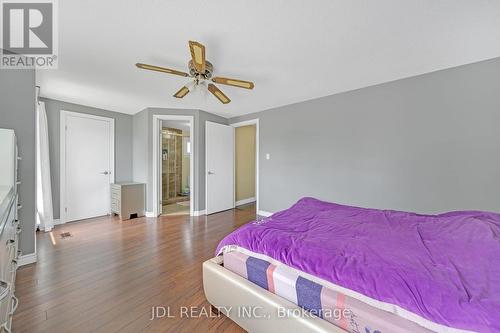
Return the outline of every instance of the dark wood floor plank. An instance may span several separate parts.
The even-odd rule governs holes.
[[[52,233],[37,233],[37,243],[38,263],[20,268],[17,275],[16,290],[20,304],[13,320],[13,332],[218,332],[244,332],[236,324],[222,315],[218,316],[211,314],[209,305],[204,296],[202,285],[202,262],[213,257],[216,245],[226,235],[241,225],[255,218],[255,207],[251,205],[243,209],[236,209],[204,217],[164,216],[157,219],[143,218],[126,221],[121,221],[115,217],[105,217],[57,226]],[[170,307],[175,317],[150,320],[152,306]],[[195,307],[200,314],[199,318],[181,318],[180,307]],[[63,239],[59,236],[63,232],[70,232],[73,236]]]

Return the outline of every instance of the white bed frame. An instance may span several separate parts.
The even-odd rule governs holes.
[[[243,278],[223,267],[223,257],[219,256],[203,262],[203,284],[206,297],[211,305],[249,332],[282,332],[307,333],[311,332],[326,333],[346,333],[348,332],[318,317],[310,315],[303,315],[305,310],[279,296],[272,293]],[[288,315],[284,315],[284,309],[288,309]]]

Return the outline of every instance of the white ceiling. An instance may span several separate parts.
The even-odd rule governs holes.
[[[199,109],[230,117],[275,107],[500,56],[500,1],[474,0],[342,0],[279,0],[257,1],[227,0],[212,1],[120,0],[59,0],[59,70],[39,70],[36,79],[42,87],[42,96],[132,114],[148,107],[185,108]],[[187,42],[192,39],[207,46],[207,59],[214,64],[215,74],[254,81],[256,86],[253,91],[218,85],[233,101],[223,106],[213,96],[197,92],[178,100],[171,96],[189,80],[181,77],[136,69],[134,63],[141,62],[187,71],[187,62],[190,56]]]

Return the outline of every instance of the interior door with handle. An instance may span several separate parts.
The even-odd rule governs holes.
[[[110,214],[110,185],[113,181],[114,147],[114,120],[107,118],[66,112],[60,115],[64,118],[65,129],[63,129],[64,157],[62,168],[64,168],[64,179],[61,179],[64,193],[62,212],[63,222],[85,219]]]
[[[230,126],[220,124],[206,121],[206,214],[210,214],[234,208],[234,128]]]

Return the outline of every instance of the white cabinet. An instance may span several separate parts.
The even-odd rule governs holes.
[[[142,217],[145,213],[145,184],[141,183],[116,183],[111,185],[111,212],[120,216],[120,219],[125,220],[137,217]]]
[[[0,186],[13,186],[15,182],[16,170],[17,163],[16,156],[16,140],[15,135],[13,130],[7,129],[0,129]]]
[[[17,189],[19,182],[17,178],[17,163],[18,159],[17,154],[15,133],[12,130],[0,129],[0,332],[11,332],[11,327],[12,317],[18,305],[18,301],[14,294],[18,254],[19,256],[18,242],[19,234],[21,229],[19,223],[17,212],[20,206],[18,206],[18,193]]]

